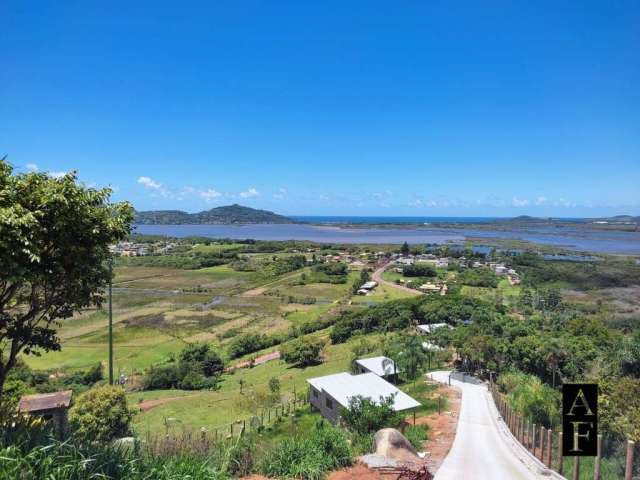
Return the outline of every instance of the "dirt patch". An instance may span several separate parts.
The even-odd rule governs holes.
[[[262,295],[267,289],[263,287],[259,287],[243,292],[240,296],[247,297],[253,297]]]
[[[379,480],[385,478],[393,478],[390,476],[384,476],[378,472],[361,464],[356,464],[354,466],[332,472],[327,476],[328,480]],[[393,477],[397,477],[397,475],[393,476]]]
[[[146,412],[156,407],[176,400],[183,399],[187,396],[179,396],[177,397],[169,397],[160,399],[148,400],[138,403],[137,406],[142,412]]]
[[[447,410],[440,413],[435,412],[427,416],[416,418],[416,424],[425,424],[429,426],[429,437],[423,446],[423,450],[427,452],[426,461],[430,472],[435,474],[446,457],[454,442],[459,415],[461,399],[461,393],[454,388],[439,384],[438,388],[434,395],[441,395],[447,397]]]

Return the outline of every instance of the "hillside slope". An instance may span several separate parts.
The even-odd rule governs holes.
[[[178,210],[164,210],[136,212],[135,216],[134,223],[139,224],[170,224],[174,225],[183,224],[287,224],[296,223],[295,221],[287,217],[269,211],[251,208],[235,204],[234,205],[224,206],[213,208],[209,210],[196,213],[189,213]]]

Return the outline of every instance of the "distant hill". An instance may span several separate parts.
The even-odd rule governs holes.
[[[545,218],[535,217],[524,215],[515,217],[501,220],[501,222],[505,223],[524,224],[540,224],[553,222],[554,220],[550,218]]]
[[[269,211],[251,208],[235,204],[234,205],[224,206],[213,208],[209,210],[196,213],[189,213],[178,210],[164,210],[136,212],[135,216],[134,223],[139,224],[167,224],[171,225],[188,224],[287,224],[296,223],[295,221],[287,217]]]

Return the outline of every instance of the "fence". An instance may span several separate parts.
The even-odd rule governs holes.
[[[517,440],[535,457],[549,469],[563,476],[564,464],[564,459],[562,452],[563,432],[553,432],[552,428],[547,429],[541,425],[537,425],[517,414],[509,405],[504,395],[499,392],[495,383],[491,383],[489,388],[496,406],[506,425]],[[627,444],[624,480],[633,480],[633,470],[635,443],[628,439]],[[601,480],[602,442],[602,435],[597,436],[597,454],[593,463],[593,480]],[[580,457],[573,457],[574,461],[571,476],[571,480],[578,480],[580,476]]]
[[[266,427],[274,424],[284,418],[291,418],[292,423],[296,422],[293,415],[299,409],[309,404],[308,395],[296,395],[293,399],[268,408],[264,408],[257,414],[225,424],[209,428],[203,427],[199,429],[183,429],[177,436],[171,432],[172,427],[180,421],[176,419],[165,419],[166,435],[146,436],[147,445],[154,451],[160,453],[174,453],[182,451],[187,448],[192,449],[206,451],[212,446],[224,441],[241,437],[251,432],[258,432]]]

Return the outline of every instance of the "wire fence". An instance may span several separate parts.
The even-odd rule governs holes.
[[[296,412],[310,404],[308,394],[294,396],[291,400],[272,406],[262,408],[252,415],[229,423],[208,427],[204,426],[199,429],[186,427],[181,429],[176,428],[179,423],[178,419],[164,418],[165,435],[147,433],[146,438],[147,446],[154,452],[165,454],[182,452],[186,450],[208,451],[211,447],[226,441],[240,438],[250,433],[259,432],[288,418],[294,424]]]
[[[505,395],[498,391],[496,383],[491,383],[489,388],[496,406],[505,424],[517,441],[525,448],[547,468],[561,475],[565,474],[566,458],[562,454],[563,432],[555,432],[533,422],[517,413],[508,403]],[[627,439],[624,467],[624,480],[634,480],[638,471],[634,472],[634,464],[635,442]],[[599,434],[597,438],[597,454],[593,459],[593,476],[589,475],[589,479],[602,480],[602,454],[603,436]],[[581,479],[581,457],[575,456],[571,470],[566,472],[572,480]]]

